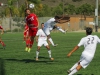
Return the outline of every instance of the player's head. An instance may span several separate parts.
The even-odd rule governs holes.
[[[92,33],[92,28],[91,27],[87,27],[86,29],[86,33],[87,35],[91,35]]]
[[[44,23],[41,23],[41,27],[43,30],[44,27]]]
[[[25,10],[25,14],[28,15],[31,13],[30,9],[28,8],[26,9]]]
[[[59,22],[60,17],[59,16],[55,16],[55,18],[54,16],[55,22]]]

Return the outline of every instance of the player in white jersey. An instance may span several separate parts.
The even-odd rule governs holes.
[[[92,33],[92,28],[88,27],[86,29],[86,34],[87,36],[82,38],[77,46],[70,52],[69,52],[67,56],[70,57],[74,51],[75,52],[80,46],[84,45],[84,51],[83,51],[79,61],[69,70],[68,71],[68,75],[73,75],[82,68],[86,68],[92,60],[94,56],[96,50],[97,44],[98,43],[100,43],[100,41],[99,37],[95,35],[91,35]]]
[[[49,58],[52,60],[53,60],[55,59],[51,57],[51,52],[49,44],[47,42],[47,37],[43,30],[44,26],[44,23],[41,24],[41,29],[39,29],[36,35],[36,42],[38,43],[37,46],[36,57],[36,61],[38,61],[39,52],[42,45],[44,45],[47,49],[49,54]]]
[[[54,43],[50,35],[50,31],[54,29],[56,29],[64,33],[66,33],[66,31],[65,31],[56,25],[56,23],[59,23],[60,21],[60,17],[56,16],[54,17],[56,18],[52,18],[48,20],[48,21],[44,23],[44,27],[43,30],[46,35],[47,35],[48,39],[51,43],[53,46],[58,46],[55,44]]]

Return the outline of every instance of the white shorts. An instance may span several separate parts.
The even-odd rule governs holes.
[[[93,58],[93,56],[90,56],[86,54],[82,54],[79,61],[81,66],[84,68],[86,68],[92,60]]]
[[[38,46],[40,46],[41,48],[42,45],[47,46],[48,45],[47,41],[38,41],[37,47]]]
[[[50,28],[48,28],[44,27],[43,30],[46,35],[50,35]]]

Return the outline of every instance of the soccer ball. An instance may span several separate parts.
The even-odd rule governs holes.
[[[34,8],[34,4],[30,3],[32,4],[29,4],[29,8],[33,8],[32,9]]]

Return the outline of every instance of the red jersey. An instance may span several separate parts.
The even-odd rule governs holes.
[[[26,22],[29,27],[37,27],[38,25],[37,16],[34,14],[33,13],[29,14],[26,18]]]
[[[1,29],[3,29],[1,25],[0,28]]]

